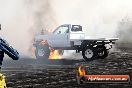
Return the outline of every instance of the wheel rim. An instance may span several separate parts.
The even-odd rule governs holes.
[[[44,56],[45,53],[43,49],[39,49],[38,52],[39,57],[40,56]]]
[[[92,58],[93,56],[93,51],[91,49],[87,49],[85,52],[85,56],[88,58]]]

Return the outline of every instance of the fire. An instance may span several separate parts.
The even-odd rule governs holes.
[[[61,55],[59,54],[59,50],[51,50],[50,54],[49,59],[61,59]]]
[[[78,68],[79,74],[80,76],[84,76],[85,74],[85,69],[81,66],[79,66],[79,70]]]

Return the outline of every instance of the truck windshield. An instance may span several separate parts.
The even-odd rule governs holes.
[[[59,27],[52,33],[57,34],[65,34],[69,32],[69,26],[67,25],[63,25]]]

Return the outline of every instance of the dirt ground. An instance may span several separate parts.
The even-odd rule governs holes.
[[[20,67],[17,67],[3,68],[2,72],[5,74],[8,88],[132,88],[132,81],[131,79],[129,83],[120,84],[120,83],[98,84],[90,84],[78,85],[76,81],[76,72],[75,70],[76,64],[81,64],[85,63],[86,64],[83,60],[71,60],[67,59],[69,60],[54,61],[49,63],[54,63],[55,64],[49,65],[31,66],[33,65],[24,65]],[[130,52],[122,50],[123,51],[118,50],[115,52],[111,52],[107,58],[103,59],[98,59],[87,63],[89,65],[89,74],[125,74],[130,75],[130,78],[132,78],[132,53],[129,49]],[[61,62],[61,64],[57,64],[60,62]]]

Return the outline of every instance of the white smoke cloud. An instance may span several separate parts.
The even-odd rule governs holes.
[[[132,5],[131,7],[132,0],[0,0],[0,22],[2,25],[2,30],[0,33],[1,37],[6,39],[10,44],[23,54],[26,55],[30,55],[29,48],[30,48],[32,44],[31,42],[35,33],[38,33],[41,29],[42,27],[51,30],[57,26],[55,25],[62,24],[71,23],[76,24],[80,24],[84,27],[84,31],[86,31],[86,34],[91,36],[94,37],[115,37],[115,34],[118,29],[117,25],[120,20],[126,16],[131,17],[132,13]]]
[[[43,29],[41,28],[46,28],[51,30],[51,28],[55,25],[53,24],[57,24],[55,20],[54,19],[53,15],[56,16],[51,12],[53,12],[51,8],[50,7],[50,0],[44,0],[46,1],[40,0],[5,0],[0,0],[0,22],[2,25],[2,29],[0,33],[1,37],[5,39],[15,48],[20,52],[21,56],[31,56],[31,52],[32,42],[33,39],[35,34],[41,32],[39,31]]]
[[[28,29],[30,28],[31,24],[28,19],[30,19],[27,14],[26,8],[25,8],[23,3],[22,0],[0,0],[0,15],[1,13],[0,18],[0,22],[2,25],[2,29],[0,33],[1,37],[5,39],[15,48],[21,53],[21,52],[25,52],[25,54],[27,53],[27,49],[28,49],[30,35],[28,35]]]
[[[86,30],[87,35],[89,35],[93,37],[115,37],[115,35],[114,35],[118,28],[117,29],[117,24],[120,20],[126,16],[130,16],[131,18],[132,12],[132,7],[131,5],[132,1],[130,0],[51,0],[53,1],[52,5],[54,9],[55,10],[58,17],[57,16],[58,21],[60,24],[65,23],[73,23],[82,24],[84,27],[85,32]]]

